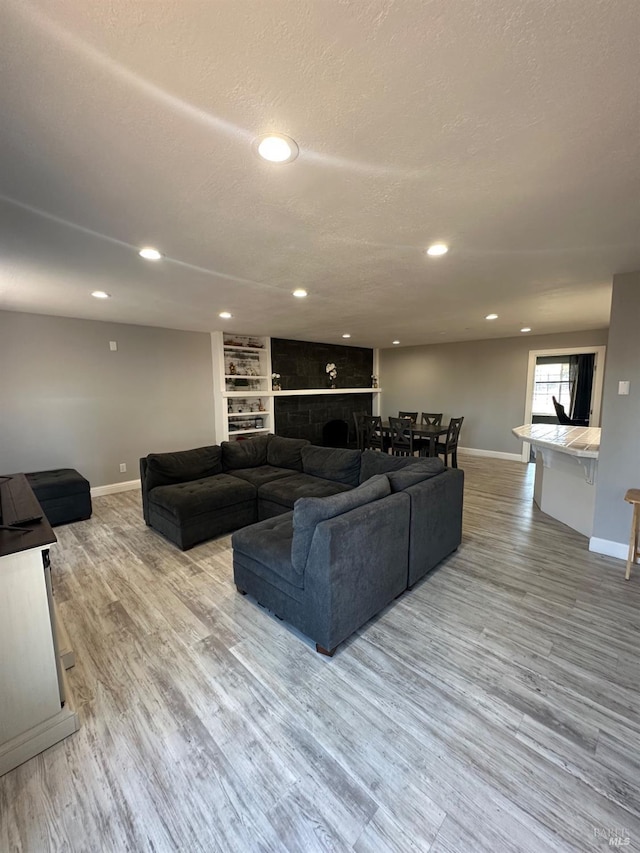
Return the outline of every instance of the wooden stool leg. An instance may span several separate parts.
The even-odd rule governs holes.
[[[631,565],[636,562],[638,554],[638,529],[640,520],[639,505],[635,503],[634,504],[628,556],[625,576],[625,580],[630,580]]]

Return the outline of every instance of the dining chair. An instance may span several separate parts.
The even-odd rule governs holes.
[[[390,446],[390,439],[384,435],[382,428],[382,420],[380,416],[374,416],[364,415],[361,420],[363,432],[363,449],[372,449],[381,451],[387,453]]]
[[[588,425],[588,421],[570,418],[566,413],[564,405],[560,404],[554,396],[551,397],[559,424],[564,425],[584,426]]]
[[[429,413],[421,412],[421,424],[426,425],[440,426],[442,421],[443,413]]]
[[[399,418],[409,418],[414,426],[417,424],[418,412],[405,412],[401,411],[397,414]]]
[[[355,427],[355,435],[358,449],[363,450],[365,449],[363,444],[364,438],[363,418],[367,416],[367,411],[357,411],[353,412],[353,416]]]
[[[440,427],[442,420],[442,413],[429,413],[421,412],[421,426],[435,426]],[[414,437],[414,447],[418,450],[420,455],[428,455],[428,451],[431,445],[429,438],[418,436]]]
[[[407,418],[398,418],[390,417],[389,422],[391,437],[391,454],[405,456],[414,454],[416,447],[414,447],[414,438],[411,429],[412,421]]]
[[[457,469],[457,449],[459,436],[464,417],[458,418],[451,418],[449,424],[447,433],[444,441],[436,444],[436,456],[444,455],[444,465],[448,467],[448,458],[450,454],[452,458],[452,467]]]

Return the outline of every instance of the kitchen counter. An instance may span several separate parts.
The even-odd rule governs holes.
[[[534,500],[543,512],[557,519],[585,536],[590,537],[592,533],[596,481],[601,429],[597,427],[582,427],[554,424],[527,424],[512,429],[513,434],[524,442],[530,443],[534,450],[536,462],[536,473],[534,487]]]
[[[513,434],[523,440],[540,447],[544,447],[575,456],[587,458],[598,458],[601,431],[600,427],[587,427],[553,424],[529,424],[511,429]]]

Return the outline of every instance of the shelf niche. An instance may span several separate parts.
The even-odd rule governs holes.
[[[273,431],[273,402],[271,394],[271,372],[270,343],[269,338],[214,331],[211,335],[214,376],[215,420],[215,440],[218,444],[223,441],[240,439],[251,435]]]

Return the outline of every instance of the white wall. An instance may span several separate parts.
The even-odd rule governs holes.
[[[95,487],[139,478],[139,457],[151,452],[188,448],[214,443],[214,415],[210,335],[206,334],[11,312],[0,312],[0,473],[67,467],[77,468]],[[117,340],[118,350],[111,353],[108,344]],[[121,461],[127,464],[127,473],[118,472]]]
[[[401,410],[443,412],[445,423],[451,417],[465,416],[460,441],[462,446],[491,452],[521,454],[521,444],[511,433],[511,429],[524,421],[528,358],[529,350],[573,347],[577,348],[607,345],[607,329],[586,332],[536,336],[523,335],[513,338],[412,347],[385,349],[380,352],[381,415],[385,418]]]

